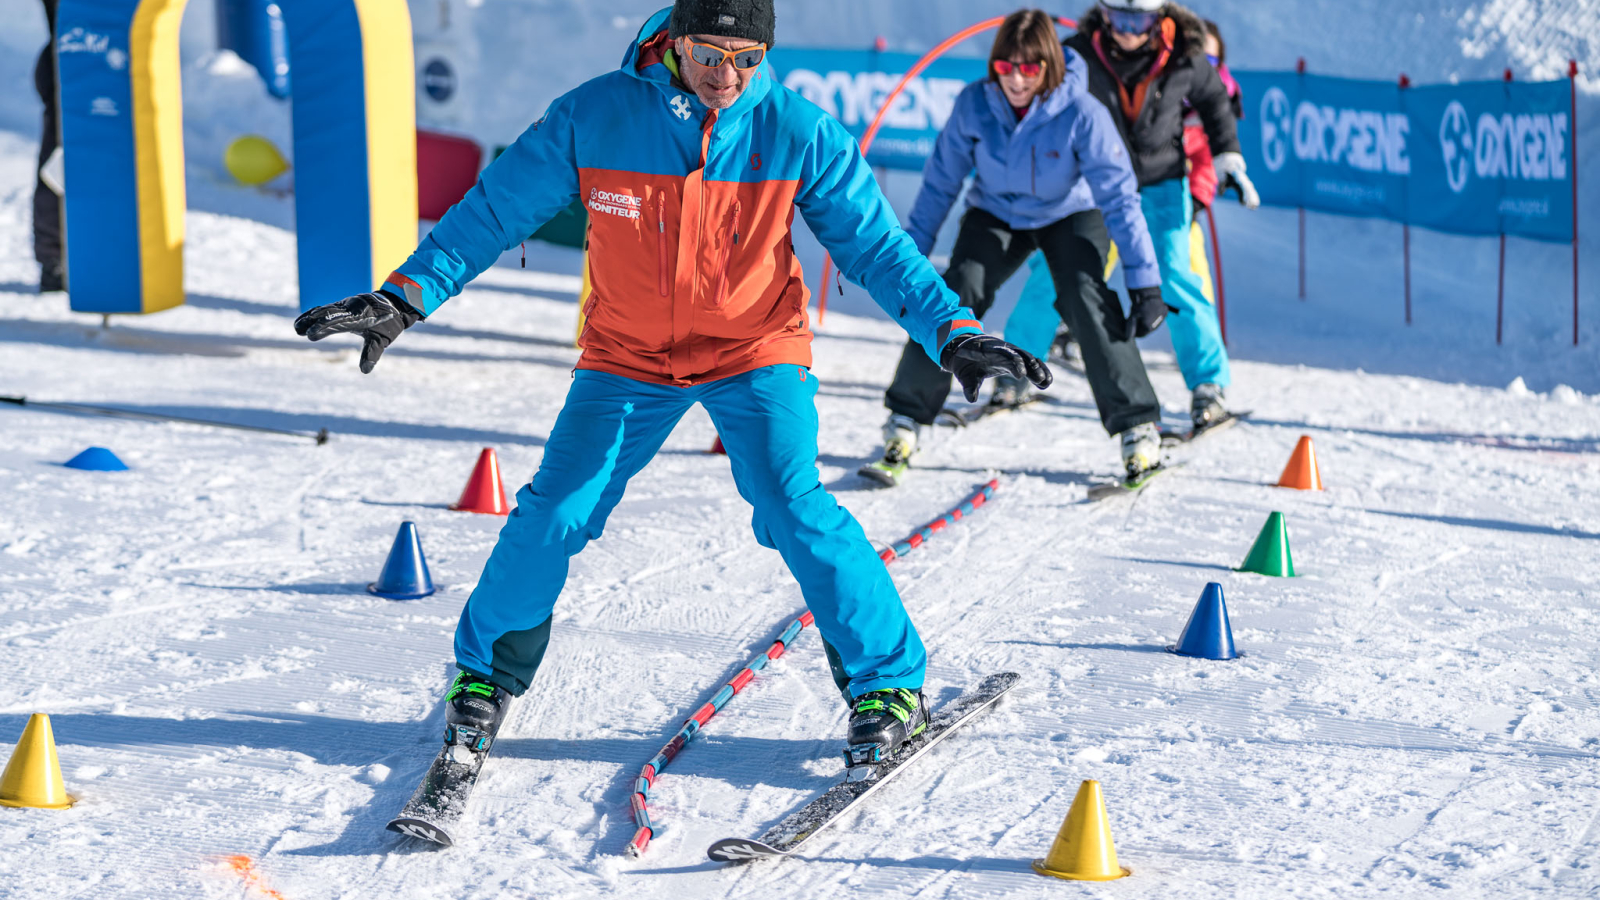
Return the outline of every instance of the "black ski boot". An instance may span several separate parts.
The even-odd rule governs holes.
[[[867,780],[876,774],[876,765],[890,758],[910,739],[926,729],[928,722],[926,707],[921,692],[896,688],[869,692],[855,699],[848,729],[847,747],[844,753],[850,781]]]
[[[474,753],[488,752],[512,698],[508,692],[489,681],[469,672],[462,671],[457,676],[447,694],[445,744],[452,748],[461,748]]]

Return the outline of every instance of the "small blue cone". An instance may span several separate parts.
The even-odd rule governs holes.
[[[1166,648],[1171,652],[1180,655],[1215,660],[1230,660],[1241,656],[1235,648],[1221,585],[1214,582],[1207,584],[1186,625],[1176,645]]]
[[[377,582],[368,585],[367,590],[376,596],[397,600],[417,599],[431,595],[435,590],[423,553],[417,528],[413,522],[405,521],[401,525]]]
[[[129,469],[111,450],[101,447],[89,447],[62,465],[66,467],[89,471],[125,471]]]

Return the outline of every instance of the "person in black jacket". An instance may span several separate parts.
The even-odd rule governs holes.
[[[1187,190],[1183,119],[1188,108],[1198,114],[1210,144],[1218,176],[1225,184],[1231,178],[1238,186],[1246,206],[1254,208],[1260,201],[1245,172],[1229,95],[1218,74],[1204,55],[1204,26],[1197,16],[1175,3],[1158,0],[1103,0],[1079,18],[1079,30],[1064,43],[1089,62],[1089,91],[1107,107],[1129,149],[1139,183],[1143,209],[1160,261],[1165,300],[1177,311],[1168,320],[1174,351],[1192,396],[1191,415],[1197,429],[1213,423],[1225,415],[1224,389],[1232,380],[1215,307],[1206,299],[1199,279],[1191,269],[1189,235],[1192,212]]]
[[[55,48],[55,29],[57,0],[43,0],[51,37],[38,59],[34,73],[35,87],[44,105],[41,137],[33,201],[33,229],[34,253],[40,268],[40,293],[66,289],[62,243],[62,197],[43,177],[46,165],[59,146],[59,115],[57,97]]]

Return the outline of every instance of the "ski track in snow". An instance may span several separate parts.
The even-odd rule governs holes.
[[[660,778],[650,806],[660,832],[642,861],[621,855],[633,828],[626,801],[639,766],[802,606],[776,554],[758,547],[703,412],[689,414],[613,515],[606,535],[576,560],[538,687],[514,706],[456,849],[435,852],[381,830],[425,769],[437,742],[455,618],[492,546],[500,520],[447,511],[481,446],[496,446],[511,490],[531,474],[570,377],[575,277],[500,266],[394,347],[372,377],[358,375],[353,344],[296,339],[292,235],[254,222],[201,212],[190,215],[188,307],[100,327],[30,293],[27,214],[31,145],[0,133],[0,391],[335,433],[331,442],[0,408],[0,737],[11,741],[32,711],[51,712],[73,811],[0,810],[0,897],[254,897],[221,859],[251,855],[267,885],[287,898],[898,896],[929,898],[1081,896],[1594,896],[1600,843],[1600,686],[1595,674],[1600,406],[1581,395],[1493,389],[1398,376],[1238,360],[1234,405],[1257,411],[1251,422],[1175,454],[1191,461],[1137,499],[1085,504],[1084,486],[1117,464],[1082,380],[1064,373],[1044,404],[932,438],[904,488],[874,491],[853,471],[876,446],[882,392],[903,340],[890,322],[832,314],[816,340],[823,480],[879,543],[900,540],[998,472],[1002,488],[980,512],[891,568],[932,652],[929,698],[947,700],[986,673],[1013,668],[1025,677],[1013,695],[793,861],[728,869],[705,862],[715,837],[758,834],[837,778],[844,717],[816,636],[808,633],[718,716]],[[1103,782],[1127,882],[1076,889],[1032,875],[1084,777]],[[1209,663],[1164,654],[1207,580],[1224,584],[1243,659]],[[365,594],[401,519],[417,521],[439,593],[421,601],[390,603]],[[1300,578],[1277,580],[1231,572],[1272,510],[1287,514]],[[1328,492],[1308,495],[1270,487],[1299,434],[1315,437]],[[133,471],[83,474],[56,465],[89,444],[114,448]],[[1152,378],[1177,417],[1188,399],[1168,357],[1153,355]]]

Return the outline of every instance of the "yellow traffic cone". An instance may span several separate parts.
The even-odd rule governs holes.
[[[0,778],[0,806],[57,809],[68,809],[75,801],[65,790],[49,718],[44,714],[34,714],[30,718],[11,758]]]
[[[1081,785],[1066,818],[1045,859],[1034,859],[1033,868],[1038,873],[1068,880],[1107,881],[1131,875],[1131,870],[1119,866],[1101,790],[1098,781],[1085,780]]]

